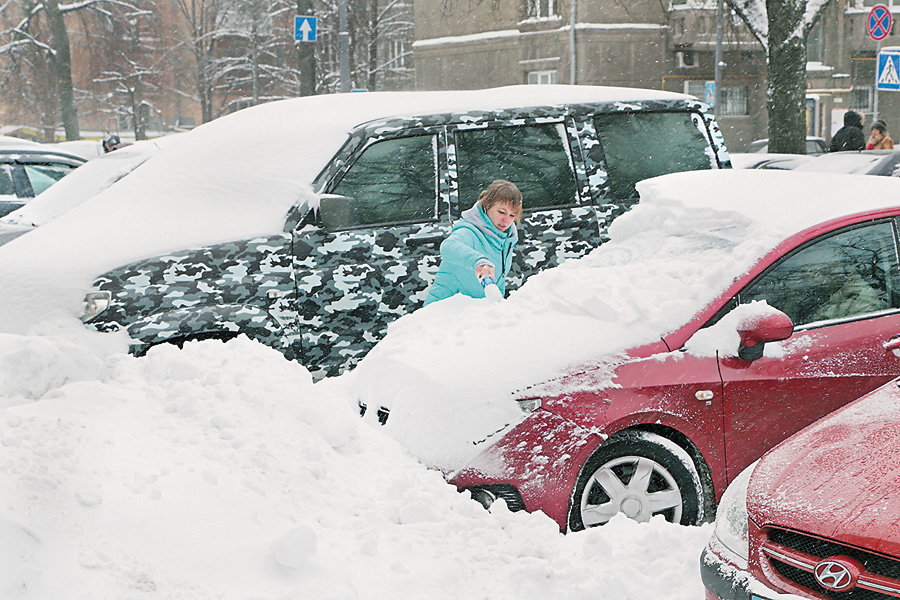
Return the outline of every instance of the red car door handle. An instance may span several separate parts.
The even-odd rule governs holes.
[[[889,351],[896,353],[900,350],[900,336],[891,338],[891,339],[884,343],[884,348]]]

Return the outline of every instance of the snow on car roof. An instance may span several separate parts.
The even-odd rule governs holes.
[[[711,170],[666,175],[639,183],[640,203],[609,226],[610,241],[583,257],[535,275],[500,304],[458,296],[432,304],[392,322],[385,337],[357,367],[358,395],[365,404],[392,408],[388,430],[424,463],[453,468],[463,465],[478,449],[471,443],[523,418],[508,394],[556,377],[574,366],[588,364],[611,376],[613,367],[624,359],[625,350],[655,342],[684,325],[783,240],[815,225],[852,214],[900,205],[900,180],[877,177],[785,171]]]

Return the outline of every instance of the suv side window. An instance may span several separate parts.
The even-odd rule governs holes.
[[[432,220],[436,218],[436,166],[433,136],[416,136],[379,141],[374,143],[365,149],[334,189],[333,193],[351,198],[355,225],[367,225]]]
[[[888,309],[900,307],[900,274],[892,224],[886,220],[861,227],[857,227],[818,239],[785,257],[748,285],[740,294],[740,303],[747,303],[754,300],[763,300],[787,314],[796,327],[818,321],[849,318]]]
[[[480,192],[496,179],[506,179],[513,182],[523,193],[525,210],[577,204],[576,182],[567,148],[565,132],[561,124],[545,123],[533,125],[480,129],[464,129],[456,131],[456,146],[460,204],[467,209],[477,199]]]
[[[0,165],[0,196],[6,195],[16,197],[16,190],[9,172],[9,165]]]
[[[714,159],[710,154],[709,142],[693,120],[700,116],[685,112],[623,112],[594,115],[594,123],[604,156],[608,176],[610,196],[617,199],[628,199],[636,197],[635,184],[641,180],[669,173],[712,168]]]

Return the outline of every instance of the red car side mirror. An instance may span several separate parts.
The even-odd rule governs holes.
[[[774,310],[765,314],[758,314],[747,317],[738,324],[737,331],[740,337],[740,345],[738,354],[741,359],[752,361],[762,357],[764,350],[765,342],[779,341],[789,338],[793,332],[793,324],[789,317],[781,311]]]

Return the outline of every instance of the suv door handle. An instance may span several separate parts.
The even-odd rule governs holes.
[[[900,351],[900,336],[895,336],[883,344],[885,350],[892,352],[896,354]]]
[[[443,242],[445,238],[442,236],[432,236],[428,237],[412,237],[405,239],[405,245],[414,247],[426,245],[438,245]]]

